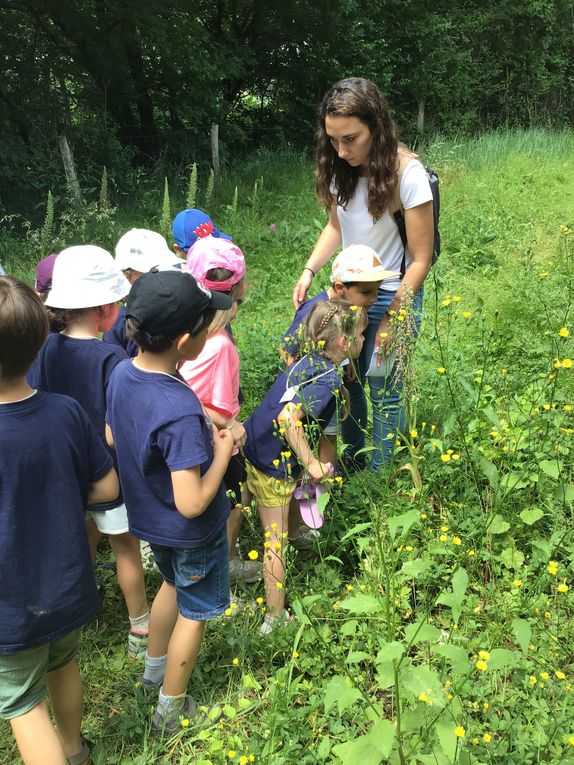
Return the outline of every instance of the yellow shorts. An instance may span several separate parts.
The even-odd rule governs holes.
[[[279,479],[267,475],[254,467],[246,460],[245,465],[247,474],[246,485],[250,493],[254,496],[259,507],[279,507],[290,504],[289,503],[297,485],[297,481],[293,479]]]

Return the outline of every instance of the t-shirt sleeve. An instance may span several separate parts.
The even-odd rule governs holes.
[[[400,194],[402,205],[404,209],[410,209],[430,201],[433,199],[427,175],[425,170],[422,164],[419,160],[413,159],[407,165],[401,179]]]
[[[89,482],[93,483],[101,479],[109,473],[113,466],[112,458],[99,437],[94,427],[81,407],[78,405],[79,412],[84,424],[87,440],[88,466]]]
[[[302,386],[293,399],[294,404],[301,403],[302,409],[308,417],[315,419],[321,419],[324,412],[329,409],[333,402],[336,394],[335,393],[339,386],[338,376],[334,373]]]
[[[207,425],[203,415],[188,414],[164,424],[156,433],[156,443],[168,467],[171,472],[193,468],[207,461],[211,456],[207,450]]]

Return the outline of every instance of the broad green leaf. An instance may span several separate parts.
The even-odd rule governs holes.
[[[441,749],[448,759],[449,763],[454,763],[456,761],[458,750],[458,741],[455,732],[456,724],[453,719],[446,718],[444,719],[439,719],[435,727],[436,732]]]
[[[325,492],[324,494],[320,495],[317,501],[317,505],[318,511],[321,516],[324,516],[325,511],[328,504],[330,500],[330,492]]]
[[[517,643],[525,656],[527,653],[531,638],[531,628],[530,624],[527,620],[520,618],[515,618],[512,622],[512,629]]]
[[[452,592],[448,593],[442,593],[437,600],[437,604],[442,604],[451,608],[454,621],[458,622],[462,609],[462,604],[468,584],[468,575],[465,569],[461,567],[454,573],[452,581]]]
[[[562,461],[555,459],[553,460],[542,460],[539,464],[540,469],[547,475],[553,479],[558,480],[560,473],[562,469]]]
[[[506,533],[510,527],[510,523],[507,522],[500,514],[496,514],[488,525],[488,531],[493,534],[501,534]]]
[[[406,561],[401,568],[399,575],[403,576],[408,579],[413,579],[429,570],[431,566],[430,560],[421,558],[417,558],[415,559]]]
[[[524,488],[530,485],[530,480],[522,471],[511,471],[511,472],[502,476],[500,480],[500,485],[502,489],[509,490],[515,490]]]
[[[445,658],[450,664],[453,675],[467,674],[470,666],[467,652],[462,647],[451,644],[446,644],[444,645],[437,645],[433,646],[433,650],[436,654]]]
[[[404,647],[402,643],[394,641],[387,644],[381,642],[381,648],[378,652],[375,661],[377,669],[377,677],[380,688],[385,689],[394,684],[394,661],[398,661],[404,653]]]
[[[495,464],[482,456],[479,460],[479,466],[481,471],[485,476],[488,480],[491,485],[495,488],[498,486],[499,481],[499,477],[498,470]]]
[[[395,733],[394,725],[388,720],[382,720],[374,724],[370,732],[351,741],[333,747],[332,751],[339,759],[342,765],[378,765],[390,755],[393,745]]]
[[[341,608],[355,614],[364,615],[379,613],[383,613],[383,607],[381,601],[373,595],[362,593],[357,593],[357,594],[344,600],[341,604]]]
[[[352,636],[356,633],[359,622],[353,618],[349,620],[345,621],[339,631],[341,636],[347,637]]]
[[[346,663],[357,663],[365,661],[372,661],[372,654],[364,651],[350,651],[346,659]]]
[[[248,689],[261,690],[261,686],[257,680],[250,674],[247,673],[242,676],[242,685],[243,689],[247,690]]]
[[[400,684],[404,691],[412,694],[413,698],[417,700],[421,693],[425,693],[437,706],[443,706],[444,693],[440,679],[437,673],[425,665],[420,665],[415,667],[413,666],[401,670],[399,677]]]
[[[507,547],[502,550],[500,557],[501,561],[507,568],[517,570],[523,566],[525,558],[524,554],[515,548],[511,547]]]
[[[417,622],[408,625],[405,629],[405,637],[408,644],[417,645],[423,642],[430,641],[438,641],[441,636],[440,630],[427,622]]]
[[[516,652],[508,649],[504,649],[493,649],[490,653],[490,658],[488,661],[488,666],[489,670],[498,670],[505,669],[518,663],[518,656]]]
[[[232,720],[236,717],[237,713],[237,712],[236,708],[228,704],[226,704],[223,708],[223,712],[226,717]]]
[[[401,536],[407,533],[417,520],[419,520],[419,510],[412,510],[397,516],[393,516],[387,519],[390,536],[394,541],[398,527],[403,529]]]
[[[340,715],[348,708],[355,704],[362,696],[359,690],[351,685],[347,678],[338,675],[331,678],[325,687],[324,698],[325,712],[329,713],[332,708],[337,704]]]
[[[555,488],[553,494],[559,501],[574,502],[574,485],[561,483]]]
[[[537,521],[544,516],[544,512],[536,507],[531,508],[525,508],[519,515],[523,522],[528,525],[532,525]]]
[[[401,642],[395,641],[387,643],[382,641],[379,643],[380,649],[377,654],[376,661],[377,664],[385,662],[391,662],[400,659],[404,652],[405,648]]]

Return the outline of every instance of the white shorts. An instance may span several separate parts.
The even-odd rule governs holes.
[[[115,508],[104,511],[87,511],[87,517],[93,518],[99,531],[104,534],[113,535],[117,535],[127,533],[129,529],[126,506],[123,504]]]

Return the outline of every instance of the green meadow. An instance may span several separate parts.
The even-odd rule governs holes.
[[[238,588],[239,607],[211,624],[189,689],[199,702],[212,707],[210,723],[199,728],[189,725],[166,743],[149,736],[151,699],[138,686],[142,666],[126,657],[124,603],[111,568],[98,568],[107,592],[100,615],[84,631],[80,659],[85,688],[84,734],[94,743],[92,765],[232,765],[260,764],[406,765],[574,763],[574,305],[574,134],[530,130],[488,134],[476,139],[435,140],[420,153],[440,176],[442,255],[426,280],[423,325],[409,366],[408,422],[392,463],[379,473],[360,472],[333,487],[316,553],[289,551],[286,594],[295,622],[267,637],[260,637],[263,585]],[[256,405],[279,370],[278,341],[292,318],[291,290],[326,218],[314,197],[313,160],[301,154],[261,152],[248,161],[225,169],[206,207],[207,175],[200,168],[196,201],[243,248],[248,264],[248,290],[234,327],[241,360],[245,418]],[[150,172],[129,198],[114,198],[112,178],[104,200],[96,188],[84,211],[74,212],[63,199],[56,201],[53,224],[39,228],[16,217],[7,222],[0,239],[0,261],[7,271],[30,280],[38,257],[65,245],[93,242],[110,249],[129,227],[165,227],[164,178]],[[257,515],[247,507],[241,540],[243,553],[266,554]],[[190,173],[168,176],[170,214],[184,208]],[[19,763],[7,723],[0,728],[0,762]],[[146,575],[150,599],[160,584],[159,575],[150,569]],[[328,268],[317,276],[313,289],[319,292],[328,282]],[[98,563],[110,562],[111,552],[103,545]]]

